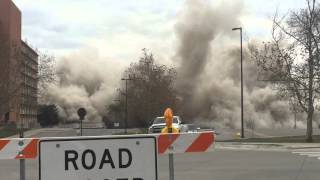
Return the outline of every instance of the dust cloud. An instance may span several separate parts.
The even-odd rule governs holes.
[[[107,105],[111,103],[114,100],[115,88],[119,86],[121,76],[126,64],[126,63],[120,60],[111,60],[101,57],[96,49],[92,48],[88,48],[71,54],[59,60],[57,66],[58,83],[49,87],[48,94],[48,102],[56,104],[59,108],[60,116],[67,120],[78,120],[77,109],[84,106],[88,111],[87,119],[93,121],[101,121],[102,116],[105,114]]]
[[[226,1],[213,5],[205,0],[189,0],[181,13],[178,21],[176,25],[176,33],[178,44],[178,48],[174,60],[178,65],[178,79],[177,88],[182,97],[182,114],[187,121],[195,121],[201,124],[206,124],[210,126],[224,126],[235,128],[240,126],[240,60],[239,37],[239,31],[232,31],[232,28],[241,26],[240,18],[243,8],[242,1]],[[243,65],[244,69],[244,120],[248,126],[263,127],[272,127],[292,125],[288,103],[284,101],[279,100],[274,89],[266,84],[258,80],[258,70],[246,52],[245,43],[244,45],[244,61]]]
[[[242,1],[222,1],[212,4],[206,0],[187,0],[185,5],[179,13],[175,27],[177,49],[173,49],[175,55],[172,59],[172,63],[177,65],[178,77],[176,87],[182,100],[181,115],[189,122],[193,121],[211,126],[219,126],[236,128],[240,126],[240,62],[239,39],[239,31],[231,31],[232,28],[242,26],[239,18],[243,11]],[[99,120],[106,111],[106,105],[111,103],[115,96],[115,88],[119,86],[121,76],[128,63],[112,60],[104,60],[95,49],[87,49],[67,56],[58,62],[58,75],[59,83],[50,87],[48,97],[48,101],[58,105],[62,116],[68,119],[77,119],[76,110],[84,105],[88,110],[88,120]],[[258,71],[244,47],[244,118],[247,125],[253,125],[257,127],[293,126],[293,121],[288,120],[292,118],[287,102],[279,100],[271,86],[257,80],[258,76]]]

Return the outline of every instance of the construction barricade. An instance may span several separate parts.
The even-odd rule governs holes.
[[[68,137],[46,138],[20,138],[4,139],[0,139],[0,159],[37,159],[38,157],[40,163],[40,157],[39,152],[41,149],[39,144],[42,142],[52,141],[52,139],[57,141],[57,145],[53,146],[57,148],[57,150],[61,149],[60,144],[58,147],[59,142],[66,141],[65,143],[76,141],[78,142],[82,140],[84,141],[104,139],[119,139],[119,142],[124,139],[133,140],[135,141],[132,146],[134,151],[134,148],[141,147],[139,140],[134,139],[140,138],[151,137],[155,140],[155,145],[147,148],[153,148],[154,153],[160,155],[164,155],[168,154],[173,157],[173,154],[182,153],[187,153],[206,152],[214,150],[215,137],[215,133],[211,131],[206,132],[189,133],[165,134],[132,135],[114,136],[96,136]],[[92,153],[87,150],[85,155],[89,155]],[[112,146],[112,144],[107,144],[104,142],[106,146]],[[157,156],[154,163],[157,164]],[[157,173],[155,173],[155,179],[157,179]],[[119,174],[123,174],[120,170],[119,168]],[[68,146],[72,147],[73,142]],[[74,148],[79,150],[79,146]],[[39,173],[41,168],[39,163]],[[173,165],[172,167],[172,172],[174,170]],[[155,168],[155,172],[157,172],[157,168]],[[123,153],[126,151],[120,151]],[[72,159],[74,157],[68,157]],[[102,161],[106,163],[108,161]],[[46,179],[40,177],[40,179]]]

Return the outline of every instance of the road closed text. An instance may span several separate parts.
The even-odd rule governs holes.
[[[85,169],[90,170],[94,168],[103,169],[105,165],[106,166],[110,166],[106,168],[112,167],[111,168],[113,169],[118,168],[129,168],[132,162],[132,154],[130,150],[125,148],[119,148],[118,151],[118,156],[116,157],[112,157],[110,152],[109,149],[104,149],[104,151],[101,157],[97,157],[97,156],[94,150],[90,149],[86,149],[82,152],[78,152],[74,150],[66,150],[64,154],[65,154],[65,170],[72,170],[70,169],[79,170],[80,167],[81,168]],[[126,161],[124,161],[124,156],[128,157]],[[115,158],[118,158],[118,161],[115,161]],[[116,165],[115,162],[119,162]]]
[[[65,150],[64,153],[64,160],[65,158],[64,167],[65,171],[69,171],[82,169],[85,170],[98,169],[102,170],[107,168],[116,169],[122,169],[129,168],[132,164],[133,159],[132,154],[132,153],[129,149],[125,148],[119,148],[116,153],[111,153],[109,149],[105,148],[102,155],[98,155],[94,150],[90,149],[86,149],[80,152],[75,150]],[[135,177],[131,178],[118,178],[114,180],[143,180],[143,178]],[[103,180],[112,180],[114,179],[110,179],[106,178]]]

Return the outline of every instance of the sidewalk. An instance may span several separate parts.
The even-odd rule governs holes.
[[[26,138],[30,138],[34,137],[38,134],[45,131],[60,131],[64,129],[62,128],[38,128],[40,129],[35,129],[29,130],[24,132],[24,137]],[[14,135],[6,138],[19,138],[19,134]]]
[[[320,143],[252,143],[232,142],[216,142],[215,144],[215,148],[217,149],[221,149],[240,150],[248,150],[267,151],[292,151],[302,149],[312,149],[317,150],[318,148],[320,152]]]

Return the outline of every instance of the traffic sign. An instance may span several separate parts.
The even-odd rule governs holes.
[[[77,112],[78,116],[79,116],[80,120],[84,120],[84,116],[85,117],[87,113],[85,108],[79,108]]]
[[[41,139],[39,142],[39,179],[42,180],[123,180],[157,180],[157,152],[156,137],[152,136],[109,136],[104,137],[69,138],[45,139]]]

